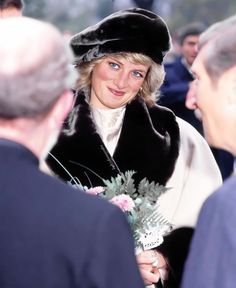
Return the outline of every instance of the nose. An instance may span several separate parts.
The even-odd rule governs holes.
[[[124,71],[120,71],[116,77],[113,82],[114,82],[114,83],[117,87],[118,89],[122,89],[127,87],[129,79],[129,77],[128,73],[127,73]]]
[[[188,109],[193,110],[197,109],[198,107],[197,108],[196,95],[196,80],[195,80],[190,84],[188,92],[186,95],[185,105]]]
[[[196,55],[197,55],[198,51],[198,43],[195,43],[193,46],[193,50]]]

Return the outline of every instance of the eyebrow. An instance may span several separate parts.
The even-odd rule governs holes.
[[[122,65],[124,64],[120,62],[117,58],[110,56],[108,57],[108,61],[109,59],[113,61],[117,62],[121,65]]]
[[[108,60],[111,59],[113,61],[114,61],[123,66],[125,64],[121,62],[116,58],[111,56],[110,57],[109,55]],[[138,68],[134,70],[137,70],[138,72],[147,73],[149,68],[147,70],[143,70],[141,67],[140,69]],[[137,64],[130,62],[131,63],[135,65],[140,65],[145,66],[142,64],[137,63]]]

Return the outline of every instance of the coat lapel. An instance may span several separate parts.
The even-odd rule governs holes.
[[[123,126],[118,144],[114,154],[114,158],[121,171],[132,170],[138,171],[135,179],[139,181],[146,177],[151,181],[154,181],[164,185],[171,175],[173,171],[176,160],[178,156],[179,132],[178,126],[172,113],[164,108],[156,106],[152,108],[148,109],[145,103],[141,100],[136,100],[127,105]]]

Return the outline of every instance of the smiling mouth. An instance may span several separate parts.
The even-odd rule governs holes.
[[[109,88],[108,88],[111,93],[116,96],[120,96],[118,97],[124,96],[125,92],[116,90]]]

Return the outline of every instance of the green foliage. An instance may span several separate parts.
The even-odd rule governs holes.
[[[154,182],[150,182],[145,178],[139,183],[138,190],[138,194],[141,196],[145,197],[148,202],[152,203],[156,203],[156,202],[160,195],[166,192],[166,191],[170,189],[166,187]]]
[[[163,240],[162,236],[171,229],[171,225],[162,215],[159,211],[157,203],[160,196],[168,190],[171,189],[154,182],[150,182],[145,178],[140,181],[136,189],[133,176],[136,172],[134,171],[126,171],[125,173],[121,173],[116,176],[111,178],[111,180],[103,180],[105,186],[105,190],[101,196],[109,200],[116,196],[124,194],[130,196],[135,204],[134,208],[130,211],[126,212],[127,217],[132,229],[136,246],[142,249],[150,249],[159,245]]]
[[[113,177],[112,176],[111,180],[103,180],[103,181],[106,186],[105,185],[105,190],[106,198],[109,199],[113,198],[114,196],[122,194],[126,194],[130,196],[131,196],[132,199],[136,191],[133,178],[132,178],[135,173],[135,171],[127,171],[124,173],[118,174],[115,178]]]

